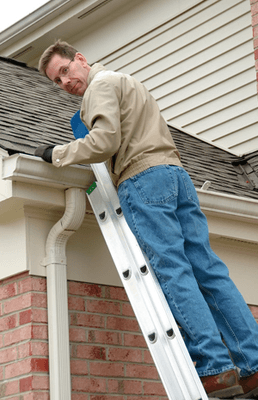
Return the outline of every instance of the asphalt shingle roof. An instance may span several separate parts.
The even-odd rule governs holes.
[[[64,144],[74,139],[70,125],[70,119],[80,107],[81,98],[70,95],[58,88],[54,88],[51,82],[46,78],[40,75],[36,69],[28,67],[23,63],[10,59],[0,57],[0,147],[6,150],[11,154],[16,153],[34,154],[35,148],[41,144]],[[201,188],[205,181],[212,181],[209,189],[213,191],[258,199],[258,150],[241,158],[190,135],[173,127],[169,127],[181,156],[182,162],[197,188]]]

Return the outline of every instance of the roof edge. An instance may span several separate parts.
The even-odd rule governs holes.
[[[40,158],[23,154],[15,154],[8,157],[4,157],[3,160],[2,179],[5,180],[15,181],[62,189],[75,188],[73,187],[87,189],[94,180],[95,178],[92,170],[89,165],[75,165],[59,168],[54,167],[53,165],[45,162]]]

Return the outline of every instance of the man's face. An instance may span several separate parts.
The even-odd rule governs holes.
[[[70,59],[61,57],[59,54],[54,54],[49,63],[46,69],[46,73],[49,78],[61,88],[69,93],[74,95],[83,96],[87,88],[87,79],[89,74],[90,68],[84,56],[80,53],[76,53],[74,60],[71,61]]]

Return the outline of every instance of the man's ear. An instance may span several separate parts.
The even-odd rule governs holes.
[[[77,61],[81,62],[84,67],[88,65],[87,62],[87,61],[85,57],[82,53],[77,52],[74,57],[74,60]]]

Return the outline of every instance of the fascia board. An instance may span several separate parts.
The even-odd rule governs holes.
[[[93,172],[90,166],[75,165],[59,168],[45,162],[38,157],[21,154],[16,154],[3,159],[3,166],[2,179],[16,182],[29,183],[33,185],[38,185],[60,189],[77,188],[87,189],[95,179]],[[239,220],[244,220],[247,222],[258,223],[258,201],[253,199],[224,194],[205,190],[197,189],[199,199],[202,210],[207,214],[219,215],[223,217],[232,218]]]
[[[77,188],[87,189],[94,180],[94,175],[90,167],[91,166],[74,165],[61,168],[57,168],[50,164],[45,162],[38,157],[21,154],[16,154],[3,159],[3,164],[2,179],[18,182],[28,183],[36,185],[42,185],[48,187],[52,187],[60,189]]]
[[[66,22],[75,15],[84,11],[92,9],[99,3],[98,0],[54,0],[52,7],[50,3],[42,7],[4,31],[0,35],[0,46],[1,54],[7,57],[16,52],[23,47],[30,43],[32,39],[38,38],[43,36]]]

